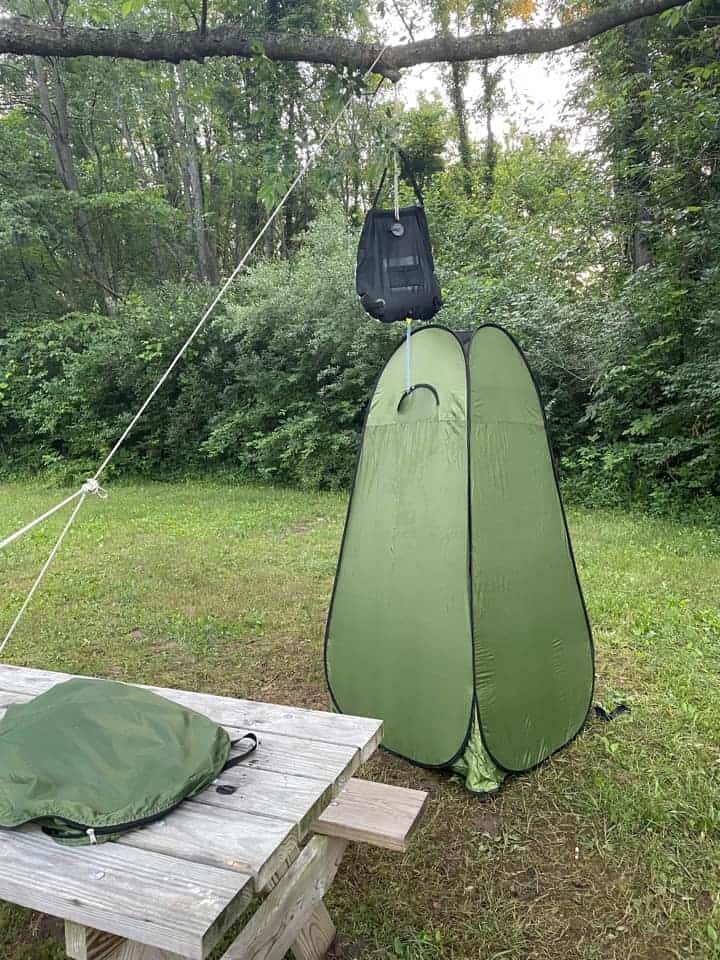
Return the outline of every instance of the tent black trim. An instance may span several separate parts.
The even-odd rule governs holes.
[[[585,720],[572,737],[558,747],[547,757],[537,763],[518,769],[513,769],[500,764],[488,747],[482,726],[482,715],[477,697],[476,661],[473,657],[475,692],[475,703],[477,711],[479,729],[484,748],[495,764],[501,769],[514,774],[519,774],[529,772],[574,742],[584,729],[592,707],[595,685],[595,648],[592,628],[578,572],[563,499],[560,486],[560,481],[544,403],[537,379],[517,339],[508,331],[497,323],[489,322],[479,326],[467,343],[466,358],[472,339],[478,331],[487,328],[495,328],[509,339],[517,351],[529,374],[534,387],[543,420],[544,431],[564,528],[573,572],[588,633],[592,670],[592,679]],[[470,421],[472,414],[468,408],[468,437],[470,437]],[[472,507],[470,495],[467,513],[471,516]],[[469,575],[472,586],[472,567],[470,567]]]
[[[331,620],[349,524],[360,459],[373,397],[390,359],[404,347],[404,339],[395,349],[383,366],[374,383],[367,403],[357,451],[345,520],[324,634],[323,649],[323,663],[326,682],[333,707],[340,713],[345,713],[336,698],[329,678],[328,657],[328,644]],[[476,704],[474,698],[465,735],[459,749],[446,761],[435,764],[422,764],[381,744],[382,749],[389,754],[397,757],[423,769],[446,769],[456,762],[464,752],[471,735]],[[412,330],[411,336],[415,336],[422,330],[439,329],[451,334],[466,354],[464,344],[454,331],[442,324],[425,324]],[[470,574],[470,549],[468,540],[468,592],[472,590]],[[469,393],[469,370],[466,361],[466,388]],[[475,646],[473,633],[471,637],[474,666]],[[439,407],[439,400],[436,389],[431,388],[434,395]],[[405,390],[400,401],[408,394]],[[468,477],[468,500],[470,494]],[[470,440],[468,435],[468,454]]]
[[[450,334],[461,348],[464,356],[467,405],[467,434],[468,476],[466,489],[468,528],[466,571],[470,621],[473,682],[473,693],[467,727],[461,744],[451,757],[440,763],[424,763],[383,745],[386,752],[425,769],[446,769],[456,763],[466,750],[472,733],[475,719],[483,746],[487,754],[500,770],[513,774],[529,772],[573,742],[584,729],[592,706],[595,684],[595,651],[591,625],[574,555],[546,413],[538,383],[521,347],[515,337],[497,323],[480,324],[470,336],[465,330],[461,336],[443,324],[427,324],[412,331],[412,337],[425,330],[438,329]],[[584,719],[574,734],[545,757],[537,762],[521,768],[513,768],[500,763],[489,748],[483,727],[478,692],[474,613],[472,598],[473,572],[471,472],[471,427],[469,350],[473,339],[478,332],[488,328],[496,329],[509,340],[517,352],[530,376],[541,413],[548,453],[552,466],[552,475],[567,543],[572,572],[579,597],[588,637],[592,674],[590,693]],[[328,659],[328,648],[331,622],[351,515],[361,455],[371,408],[371,401],[389,362],[404,347],[401,342],[393,352],[376,379],[365,412],[355,464],[336,570],[324,634],[323,658],[326,681],[333,706],[340,713],[344,712],[332,687]],[[439,407],[437,391],[429,384],[417,384],[402,394],[398,407],[404,398],[416,388],[425,387],[431,390]]]

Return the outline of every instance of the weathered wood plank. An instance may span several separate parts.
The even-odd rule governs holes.
[[[235,727],[290,736],[297,738],[353,746],[360,750],[362,760],[368,759],[380,743],[382,728],[380,721],[325,712],[158,687],[150,686],[148,689],[206,715],[219,723]],[[69,678],[68,674],[4,665],[0,665],[0,690],[17,692],[34,696]]]
[[[117,952],[109,960],[184,960],[184,958],[172,953],[129,941],[125,941],[123,945],[119,947]]]
[[[327,784],[335,785],[345,781],[360,767],[362,760],[360,751],[352,746],[331,744],[266,733],[259,733],[260,744],[257,751],[241,764],[244,768],[257,769],[312,778]],[[232,736],[240,736],[248,730],[228,729]]]
[[[330,800],[333,792],[331,783],[302,776],[296,776],[239,765],[220,774],[212,786],[193,798],[195,802],[243,813],[253,813],[295,821],[299,826],[301,835],[305,834],[312,823]],[[226,790],[233,790],[233,794],[222,792]],[[268,747],[263,743],[263,752]]]
[[[69,921],[65,921],[65,951],[70,960],[109,960],[127,941],[123,938]]]
[[[382,736],[382,723],[378,720],[352,717],[339,714],[230,698],[184,691],[150,687],[153,691],[210,717],[219,723],[261,732],[290,736],[315,742],[351,746],[359,749],[362,762],[370,757],[379,746]]]
[[[234,700],[228,697],[219,697],[203,693],[193,693],[182,690],[165,690],[161,687],[150,687],[154,692],[212,718],[215,722],[234,727],[242,727],[262,733],[273,733],[313,742],[354,747],[359,750],[361,763],[366,760],[377,750],[382,738],[382,723],[378,720],[368,720],[362,717],[349,717],[345,715],[247,700]]]
[[[18,702],[18,698],[22,697],[23,702],[31,698],[25,695],[20,695],[14,692],[0,690],[0,708],[2,708],[2,712],[4,715],[5,710],[11,703]]]
[[[296,960],[323,960],[336,938],[336,931],[335,926],[322,900],[315,908],[307,922],[291,946],[291,951]]]
[[[297,940],[297,951],[320,950],[333,925],[319,903],[337,868],[321,851],[335,850],[340,858],[345,841],[321,841],[333,845],[320,849],[316,837],[300,855],[301,895],[284,918],[281,914],[289,875],[298,879],[298,841],[317,815],[379,742],[379,723],[362,719],[356,727],[333,715],[154,688],[149,688],[225,724],[234,740],[252,729],[260,735],[260,748],[241,765],[221,774],[215,784],[154,825],[125,835],[118,843],[79,850],[81,859],[132,855],[140,858],[157,857],[171,864],[175,872],[220,868],[230,876],[242,878],[243,896],[247,897],[251,886],[258,890],[278,884],[258,913],[262,938],[247,935],[253,942],[246,959],[276,960]],[[118,917],[96,916],[79,897],[81,913],[48,906],[43,891],[58,884],[51,872],[38,867],[35,875],[44,878],[38,891],[17,896],[0,884],[0,897],[57,915],[75,924],[92,929],[91,944],[97,955],[87,956],[87,933],[83,960],[161,960],[158,950],[193,958],[203,956],[227,925],[228,909],[204,917],[209,924],[201,941],[173,922],[171,934],[136,932],[124,916],[121,902]],[[67,675],[0,666],[0,715],[4,705],[34,696],[66,679]],[[79,852],[51,844],[39,837],[51,862]],[[11,884],[31,886],[30,859],[23,879],[13,876]],[[140,895],[143,908],[142,890],[156,889],[154,884],[139,882],[130,888]],[[340,720],[338,742],[322,738]],[[312,893],[304,891],[305,876],[316,876]],[[220,784],[233,788],[233,793],[216,793]],[[266,928],[273,918],[277,923],[271,938]]]
[[[410,835],[417,824],[427,799],[426,792],[353,778],[349,781],[338,795],[324,810],[312,828],[315,833],[367,843],[387,849],[404,852]]]
[[[261,889],[270,877],[296,856],[298,847],[298,833],[296,823],[244,813],[240,816],[226,809],[218,809],[189,800],[173,811],[164,819],[144,828],[132,831],[119,838],[118,845],[170,856],[183,860],[247,874],[253,877],[257,889]]]
[[[114,934],[110,934],[76,923],[65,921],[65,946],[67,956],[73,960],[128,960],[134,958],[146,960],[174,960],[178,955],[169,953],[128,941]],[[296,960],[323,960],[336,937],[336,928],[322,900],[314,909],[295,939],[290,948]]]
[[[202,960],[249,902],[252,892],[252,881],[249,875],[217,869],[115,844],[79,848],[60,846],[39,833],[35,827],[0,831],[0,899],[196,960]]]
[[[119,947],[117,952],[109,960],[184,960],[184,958],[172,953],[129,941],[125,941],[123,945]]]
[[[77,924],[66,922],[65,930],[66,954],[72,960],[184,960],[180,955],[120,938]]]
[[[315,908],[321,901],[333,880],[347,845],[344,840],[314,837],[302,851],[283,879],[271,892],[224,955],[222,960],[280,960],[295,941],[308,922]]]

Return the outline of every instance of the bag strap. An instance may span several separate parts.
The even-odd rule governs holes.
[[[383,173],[379,185],[372,202],[372,209],[376,208],[385,183],[386,178],[388,170],[387,166],[383,169]]]
[[[629,707],[624,703],[618,703],[612,710],[608,711],[600,704],[596,704],[594,707],[595,716],[605,722],[611,722],[619,716],[631,712]]]
[[[412,186],[420,206],[424,206],[424,200],[422,192],[410,166],[409,160],[405,152],[400,148],[398,148],[398,154],[401,160],[404,173],[406,177]]]
[[[245,759],[257,749],[258,743],[258,737],[253,733],[248,733],[243,737],[231,742],[231,747],[234,747],[246,740],[252,741],[250,747],[243,752],[234,757],[230,758],[224,766],[221,772],[223,772],[237,765]]]
[[[420,206],[424,208],[424,200],[422,192],[411,168],[408,157],[402,149],[398,148],[398,156],[400,157],[403,173],[405,177],[411,185],[413,189]],[[376,208],[384,186],[388,171],[387,165],[384,169],[380,182],[372,203],[372,207]]]

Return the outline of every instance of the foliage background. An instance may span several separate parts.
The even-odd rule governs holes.
[[[83,61],[0,61],[0,476],[42,472],[78,477],[96,462],[121,431],[250,239],[350,88],[358,90],[357,104],[258,255],[115,462],[118,472],[166,476],[221,470],[238,477],[318,487],[346,487],[351,476],[364,409],[378,372],[403,332],[376,324],[359,310],[353,290],[354,253],[362,214],[380,174],[387,142],[399,135],[424,186],[446,306],[439,320],[461,330],[488,320],[504,324],[521,340],[541,386],[567,490],[591,503],[636,499],[654,505],[718,495],[720,478],[720,2],[693,2],[687,9],[614,31],[592,42],[576,55],[577,85],[569,94],[565,125],[534,136],[516,129],[498,143],[491,130],[502,96],[496,68],[481,67],[482,97],[470,98],[467,71],[447,70],[448,105],[436,98],[396,116],[390,91],[359,88],[357,78],[324,68],[270,64],[261,54],[251,61],[172,67]],[[218,6],[213,15],[289,28],[301,21],[321,30],[367,31],[373,9],[367,5],[268,2]],[[533,16],[534,6],[412,4],[439,29],[490,28]],[[70,5],[65,13],[87,22],[101,22],[112,13],[99,3]],[[139,26],[152,11],[126,4],[123,12]],[[168,6],[154,12],[177,22],[188,14]],[[545,9],[570,17],[572,6]],[[575,129],[586,131],[579,148]]]

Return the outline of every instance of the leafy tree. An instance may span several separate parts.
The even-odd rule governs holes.
[[[250,477],[327,486],[347,483],[367,395],[385,357],[400,334],[364,318],[353,293],[353,261],[359,221],[378,183],[390,139],[401,138],[423,187],[446,304],[441,320],[461,330],[487,320],[504,323],[521,340],[542,387],[563,473],[575,492],[591,498],[716,494],[720,485],[720,243],[718,0],[695,2],[682,12],[603,34],[577,56],[582,78],[572,104],[587,133],[582,150],[562,128],[534,137],[513,129],[503,143],[468,136],[469,164],[452,142],[459,138],[457,107],[428,99],[396,116],[390,85],[362,82],[357,70],[271,59],[260,42],[244,58],[181,64],[26,58],[0,61],[0,472],[92,465],[122,429],[213,295],[216,279],[233,268],[300,166],[315,158],[318,142],[351,92],[357,95],[243,278],[136,431],[117,469],[164,471],[223,469]],[[174,0],[132,1],[123,8],[128,27],[204,32],[232,23],[258,35],[268,29],[370,35],[372,10],[349,0],[218,0],[211,9]],[[541,15],[528,5],[475,2],[443,7],[436,1],[419,6],[421,16],[447,19],[449,35],[476,29],[483,43],[495,44],[507,25]],[[75,0],[50,12],[68,23],[115,24],[118,9],[104,0]],[[569,25],[592,14],[585,6],[558,1],[545,11]],[[491,121],[497,90],[490,100],[464,106]],[[37,18],[38,10],[16,6],[15,11]]]
[[[583,102],[600,131],[600,142],[613,179],[612,218],[618,253],[626,267],[616,274],[600,351],[602,363],[586,416],[596,446],[582,450],[580,457],[595,460],[595,468],[621,482],[624,490],[647,490],[658,484],[696,492],[718,492],[718,365],[720,350],[717,334],[720,269],[718,238],[720,218],[719,113],[720,73],[717,56],[717,2],[699,7],[689,19],[666,18],[594,43],[583,58],[589,81],[582,93]]]

